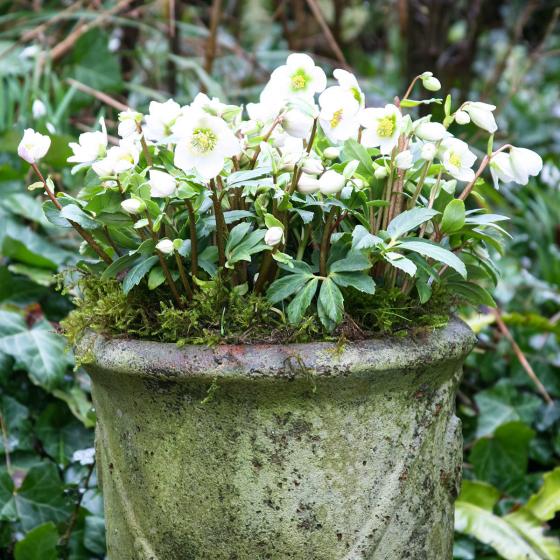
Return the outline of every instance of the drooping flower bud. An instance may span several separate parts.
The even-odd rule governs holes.
[[[174,195],[176,188],[176,179],[168,173],[153,169],[149,171],[150,178],[149,182],[150,186],[150,192],[151,196],[156,198],[161,197],[168,197]]]
[[[337,147],[331,146],[325,149],[323,153],[324,157],[331,160],[337,159],[340,155],[341,149]]]
[[[174,242],[169,239],[165,238],[161,240],[156,244],[156,249],[162,253],[168,255],[173,253],[175,248],[174,247]]]
[[[318,192],[320,187],[319,182],[316,176],[305,173],[302,173],[297,186],[298,191],[304,194],[312,194]]]
[[[412,153],[409,149],[404,151],[396,155],[395,161],[397,168],[401,170],[406,170],[412,167],[413,163],[413,158]]]
[[[460,125],[465,125],[469,123],[470,123],[471,119],[468,113],[462,110],[457,110],[455,113],[455,122]]]
[[[30,164],[35,164],[47,154],[51,144],[51,139],[47,136],[39,133],[30,128],[25,129],[23,137],[18,146],[18,155],[23,159]]]
[[[125,200],[121,202],[121,206],[124,211],[130,214],[138,214],[144,211],[146,207],[145,203],[141,200],[137,198],[131,198]]]
[[[374,173],[374,177],[379,180],[385,179],[387,177],[388,173],[385,167],[384,166],[380,166],[375,169]]]
[[[433,160],[436,154],[437,150],[436,145],[432,143],[427,142],[422,146],[421,153],[421,158],[427,161],[429,161]]]
[[[275,246],[282,242],[284,234],[282,228],[278,226],[273,226],[266,231],[264,238],[265,243],[270,246]]]
[[[339,193],[343,188],[346,182],[345,176],[333,170],[327,170],[319,179],[319,189],[322,194],[326,195],[330,195]]]

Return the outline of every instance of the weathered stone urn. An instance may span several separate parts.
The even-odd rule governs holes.
[[[97,451],[99,475],[104,493],[109,560],[358,560],[446,560],[452,558],[453,504],[459,485],[462,456],[460,423],[454,414],[454,399],[464,359],[473,346],[474,336],[465,324],[455,319],[447,327],[421,336],[348,343],[341,347],[331,343],[203,347],[130,340],[111,340],[89,333],[82,342],[92,360],[86,367],[93,381],[93,397],[97,415]]]

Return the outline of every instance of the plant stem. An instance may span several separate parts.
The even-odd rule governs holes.
[[[406,100],[411,93],[415,84],[418,80],[420,77],[420,75],[417,75],[412,81],[409,86],[404,95],[401,99],[400,101]]]
[[[74,221],[68,219],[68,221],[78,233],[91,247],[102,260],[107,264],[112,264],[112,259],[95,240],[91,234]],[[41,181],[48,196],[58,210],[62,211],[62,206],[54,194],[49,187],[45,179],[36,164],[30,164]]]
[[[336,209],[334,206],[330,211],[326,220],[323,232],[320,248],[320,275],[326,278],[327,274],[327,264],[330,241],[332,233],[332,223],[336,214]]]
[[[257,280],[254,287],[254,293],[259,294],[261,293],[267,281],[270,269],[273,262],[272,251],[267,251],[264,255],[259,269],[258,276]]]
[[[420,194],[422,190],[427,173],[431,163],[431,161],[427,161],[425,163],[415,191],[409,203],[408,208],[411,209],[415,207],[417,201]]]
[[[190,200],[186,199],[185,202],[187,209],[189,217],[189,227],[191,243],[191,273],[193,277],[196,277],[198,270],[198,247],[196,231],[196,218],[195,214],[194,209]]]
[[[178,252],[175,252],[175,257],[181,280],[184,289],[188,300],[191,301],[193,296],[193,292],[189,283],[182,261],[181,256]]]
[[[490,161],[490,158],[487,154],[483,159],[472,181],[465,188],[461,194],[458,198],[464,201],[469,195],[473,189],[476,182]]]
[[[153,161],[146,142],[141,125],[139,124],[141,123],[136,123],[136,127],[138,132],[140,135],[140,139],[142,150],[144,154],[147,164],[151,167],[153,163]]]
[[[216,236],[219,260],[220,267],[224,267],[226,262],[225,253],[225,228],[226,226],[222,208],[217,193],[215,181],[211,178],[210,182],[210,186],[212,194],[212,198],[216,223]]]
[[[298,249],[296,256],[296,260],[302,260],[311,234],[312,228],[312,223],[309,223],[305,229],[301,240],[299,244]]]

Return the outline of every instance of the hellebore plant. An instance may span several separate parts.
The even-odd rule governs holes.
[[[43,204],[47,218],[59,227],[74,227],[84,240],[80,268],[88,274],[120,280],[125,294],[145,280],[151,290],[165,285],[176,308],[188,308],[197,290],[217,279],[232,290],[263,295],[293,325],[314,312],[329,332],[345,319],[345,296],[350,289],[374,295],[376,287],[395,288],[425,304],[437,285],[473,304],[493,302],[486,290],[470,280],[497,279],[489,251],[501,250],[500,239],[505,233],[498,223],[508,218],[464,207],[488,167],[494,181],[525,183],[542,168],[542,159],[532,151],[505,145],[494,151],[491,135],[486,153],[480,155],[452,133],[462,134],[461,126],[471,122],[492,135],[497,128],[493,105],[468,101],[453,111],[450,95],[443,104],[443,123],[413,116],[418,104],[442,104],[442,98],[415,102],[408,97],[419,80],[428,91],[438,91],[440,83],[429,71],[416,77],[403,97],[380,108],[365,107],[365,97],[355,77],[345,70],[335,70],[336,85],[327,86],[327,77],[307,54],[293,54],[273,72],[258,101],[242,108],[199,94],[190,105],[182,107],[174,101],[151,102],[147,116],[131,110],[119,114],[119,144],[109,147],[104,121],[100,131],[81,134],[78,143],[71,143],[73,172],[86,171],[83,188],[76,197],[56,190],[52,179],[43,177],[37,164],[49,149],[50,138],[27,129],[18,150],[21,157],[31,164],[40,180],[29,188],[43,188],[50,199]]]

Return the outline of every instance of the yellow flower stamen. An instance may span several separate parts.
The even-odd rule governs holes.
[[[201,128],[193,131],[193,134],[191,140],[191,146],[193,150],[199,153],[205,153],[213,150],[217,142],[217,138],[215,133],[211,129],[205,128]]]
[[[379,136],[384,137],[390,137],[394,134],[396,124],[395,122],[395,118],[392,114],[391,116],[386,116],[380,119],[379,119],[378,123],[377,132]]]
[[[461,157],[455,152],[451,152],[450,156],[449,157],[449,163],[453,166],[459,168],[461,167]]]
[[[331,117],[330,124],[331,128],[336,128],[340,123],[342,119],[343,113],[343,109],[338,109],[340,110],[335,111],[332,118]]]

